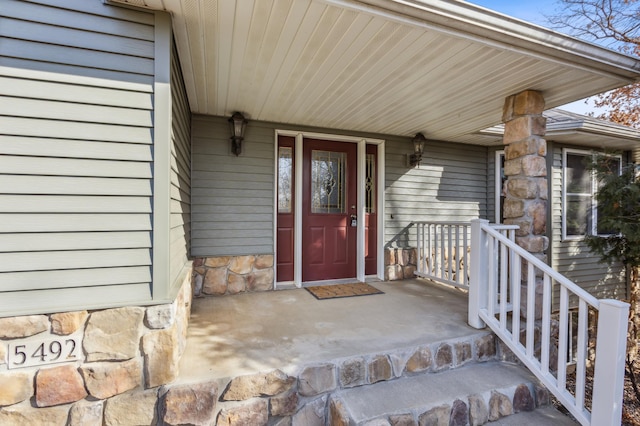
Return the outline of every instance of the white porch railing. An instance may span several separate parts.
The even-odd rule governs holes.
[[[415,276],[426,278],[457,287],[467,289],[469,285],[470,276],[471,228],[471,222],[418,221],[412,223],[416,226],[417,238],[417,261]],[[519,227],[515,226],[493,224],[492,227],[512,240],[515,240],[515,230]]]
[[[556,397],[582,425],[618,425],[621,421],[627,326],[629,304],[615,300],[598,300],[519,246],[514,241],[495,229],[486,220],[474,220],[471,224],[471,233],[469,303],[469,325],[482,329],[486,324]],[[572,393],[567,386],[567,355],[570,298],[578,304],[577,356],[575,375],[575,389]],[[597,311],[596,349],[591,412],[585,404],[589,332],[588,327],[588,309]],[[552,281],[559,286],[559,313],[557,363],[552,366],[552,326],[551,313]],[[524,279],[526,286],[524,290],[522,283]],[[523,338],[520,330],[525,329]]]

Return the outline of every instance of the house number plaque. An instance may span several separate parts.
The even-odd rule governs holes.
[[[81,338],[78,336],[62,336],[55,338],[23,341],[9,343],[7,348],[8,358],[7,360],[9,369],[13,369],[50,364],[77,361],[82,351],[81,344]]]

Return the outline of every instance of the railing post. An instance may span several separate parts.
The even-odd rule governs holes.
[[[620,424],[622,413],[623,392],[629,307],[627,303],[615,300],[600,300],[600,305],[598,317],[595,366],[591,425],[609,425]]]
[[[479,329],[484,328],[485,324],[481,319],[479,315],[480,310],[486,309],[487,299],[488,274],[487,263],[488,244],[486,235],[482,230],[482,226],[490,223],[486,220],[478,219],[471,220],[471,250],[469,290],[468,322],[470,326]]]

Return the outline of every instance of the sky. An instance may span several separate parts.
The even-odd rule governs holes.
[[[554,13],[556,8],[556,0],[466,0],[466,1],[528,22],[546,27],[549,26],[545,18],[545,14],[550,15]],[[561,107],[561,108],[575,113],[586,114],[593,111],[597,116],[601,112],[591,105],[585,103],[585,99]]]
[[[539,25],[547,26],[544,16],[544,14],[552,14],[555,9],[555,0],[466,0],[469,2],[495,11]]]

